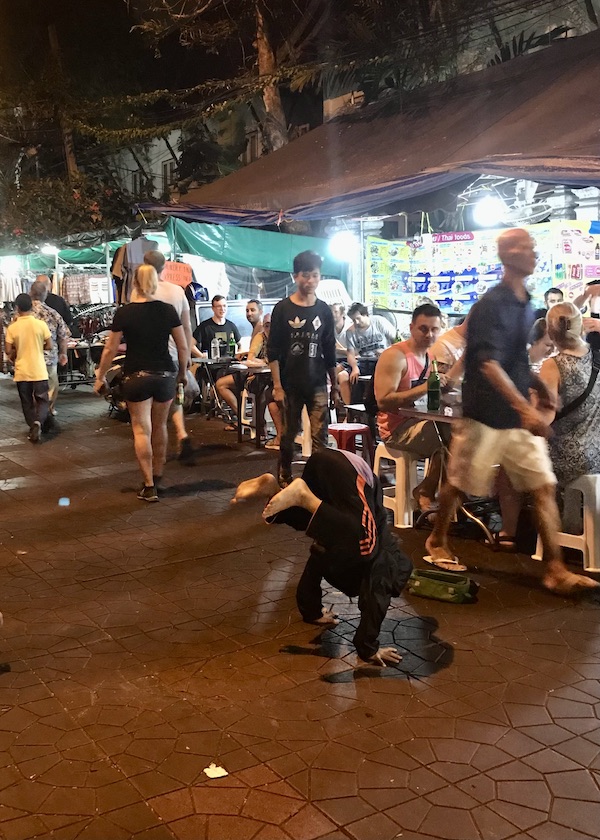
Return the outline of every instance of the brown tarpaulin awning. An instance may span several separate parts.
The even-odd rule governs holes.
[[[497,174],[551,183],[600,186],[600,31],[576,38],[563,40],[546,49],[491,68],[411,93],[401,113],[381,116],[381,105],[325,124],[283,148],[214,183],[189,191],[183,204],[156,208],[185,219],[252,225],[270,224],[281,218],[312,219],[369,212],[390,203],[432,191],[463,179],[466,174]]]

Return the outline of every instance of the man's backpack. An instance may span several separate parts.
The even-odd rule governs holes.
[[[439,570],[415,570],[411,574],[408,583],[408,590],[411,595],[453,603],[476,603],[479,585],[469,577],[453,572],[447,572]]]

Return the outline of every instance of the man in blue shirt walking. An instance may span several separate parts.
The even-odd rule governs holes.
[[[525,282],[537,265],[532,237],[523,228],[504,231],[498,240],[498,254],[504,268],[502,282],[487,293],[472,309],[468,325],[463,388],[463,418],[452,438],[447,481],[440,495],[440,509],[436,517],[434,529],[427,541],[427,561],[445,570],[461,571],[466,570],[451,553],[447,540],[449,525],[462,494],[482,496],[490,494],[498,465],[502,467],[515,489],[532,494],[544,551],[545,571],[543,581],[547,588],[560,594],[570,594],[599,585],[589,578],[569,572],[564,565],[557,535],[560,528],[560,518],[555,496],[555,479],[545,439],[551,435],[551,430],[529,400],[530,387],[537,391],[540,405],[549,405],[551,398],[544,384],[530,373],[527,350],[527,337],[534,318]]]

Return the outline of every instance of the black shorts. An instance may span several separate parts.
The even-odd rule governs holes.
[[[158,402],[168,402],[174,399],[176,390],[176,376],[175,372],[159,373],[147,372],[143,371],[131,374],[125,377],[122,384],[122,391],[123,399],[127,402],[141,402],[149,399],[153,399]]]

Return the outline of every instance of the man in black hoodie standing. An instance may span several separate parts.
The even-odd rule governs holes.
[[[328,421],[327,375],[331,383],[331,400],[338,402],[334,321],[332,314],[327,304],[315,296],[321,276],[322,258],[313,251],[299,253],[294,259],[293,274],[297,289],[291,296],[279,302],[273,310],[267,352],[273,379],[273,395],[275,402],[283,406],[284,427],[280,445],[279,482],[283,488],[292,481],[291,468],[295,438],[299,428],[303,407],[306,406],[310,420],[313,453],[326,446]]]

